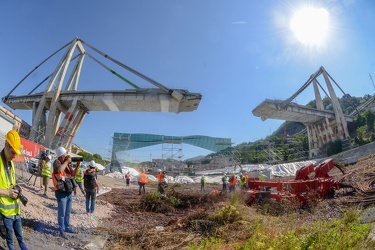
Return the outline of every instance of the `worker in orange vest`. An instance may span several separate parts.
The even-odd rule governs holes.
[[[236,183],[237,185],[237,180],[235,174],[232,174],[229,180],[229,192],[233,192],[235,191]]]
[[[129,170],[125,176],[126,184],[126,186],[129,186],[130,182],[131,174],[130,176],[130,172]]]
[[[246,188],[244,189],[248,189],[248,178],[249,178],[247,173],[245,173],[246,183]]]
[[[141,174],[140,174],[138,182],[139,182],[139,195],[141,195],[141,192],[143,188],[143,192],[145,195],[145,184],[148,183],[147,177],[144,170],[143,169]]]
[[[164,171],[162,172],[159,168],[157,176],[158,182],[158,191],[160,194],[164,194],[164,187],[166,187],[167,186],[165,180],[165,173]]]

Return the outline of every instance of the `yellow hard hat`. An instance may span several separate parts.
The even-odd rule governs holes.
[[[17,155],[21,155],[21,142],[20,137],[17,131],[13,130],[10,130],[6,135],[6,140],[7,142],[16,153]]]

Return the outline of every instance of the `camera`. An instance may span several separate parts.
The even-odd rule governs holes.
[[[47,156],[48,155],[44,152],[42,152],[40,157],[42,160],[46,160]]]
[[[71,157],[72,162],[82,162],[83,161],[83,157]]]
[[[28,201],[28,199],[22,194],[22,190],[20,186],[18,185],[16,185],[11,188],[18,191],[19,191],[18,195],[16,199],[18,199],[19,198],[24,206],[26,206],[26,205]]]
[[[37,159],[46,160],[48,156],[48,150],[47,152],[45,151],[40,151],[38,155],[39,156],[34,157]]]
[[[72,160],[70,161],[74,163],[78,162],[82,162],[83,161],[83,157],[82,156],[72,157],[70,155],[66,155],[68,156],[64,159],[67,160],[65,159],[69,158]]]

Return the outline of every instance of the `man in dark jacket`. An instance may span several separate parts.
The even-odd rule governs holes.
[[[84,185],[86,196],[86,212],[89,213],[93,213],[95,209],[95,205],[96,195],[98,187],[95,176],[95,163],[96,162],[92,161],[89,164],[89,169],[87,169],[84,173]]]

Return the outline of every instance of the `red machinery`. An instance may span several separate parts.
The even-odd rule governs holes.
[[[314,164],[310,164],[303,167],[296,172],[296,176],[294,180],[278,181],[260,181],[259,178],[249,178],[248,183],[248,188],[250,189],[244,191],[247,199],[250,204],[257,202],[263,199],[270,198],[280,201],[284,199],[288,199],[295,200],[302,205],[306,205],[313,201],[321,198],[332,197],[334,194],[335,190],[340,188],[340,183],[328,175],[328,172],[334,167],[334,163],[332,159],[327,159],[314,168]],[[309,176],[312,172],[316,172],[314,178],[309,178]]]

